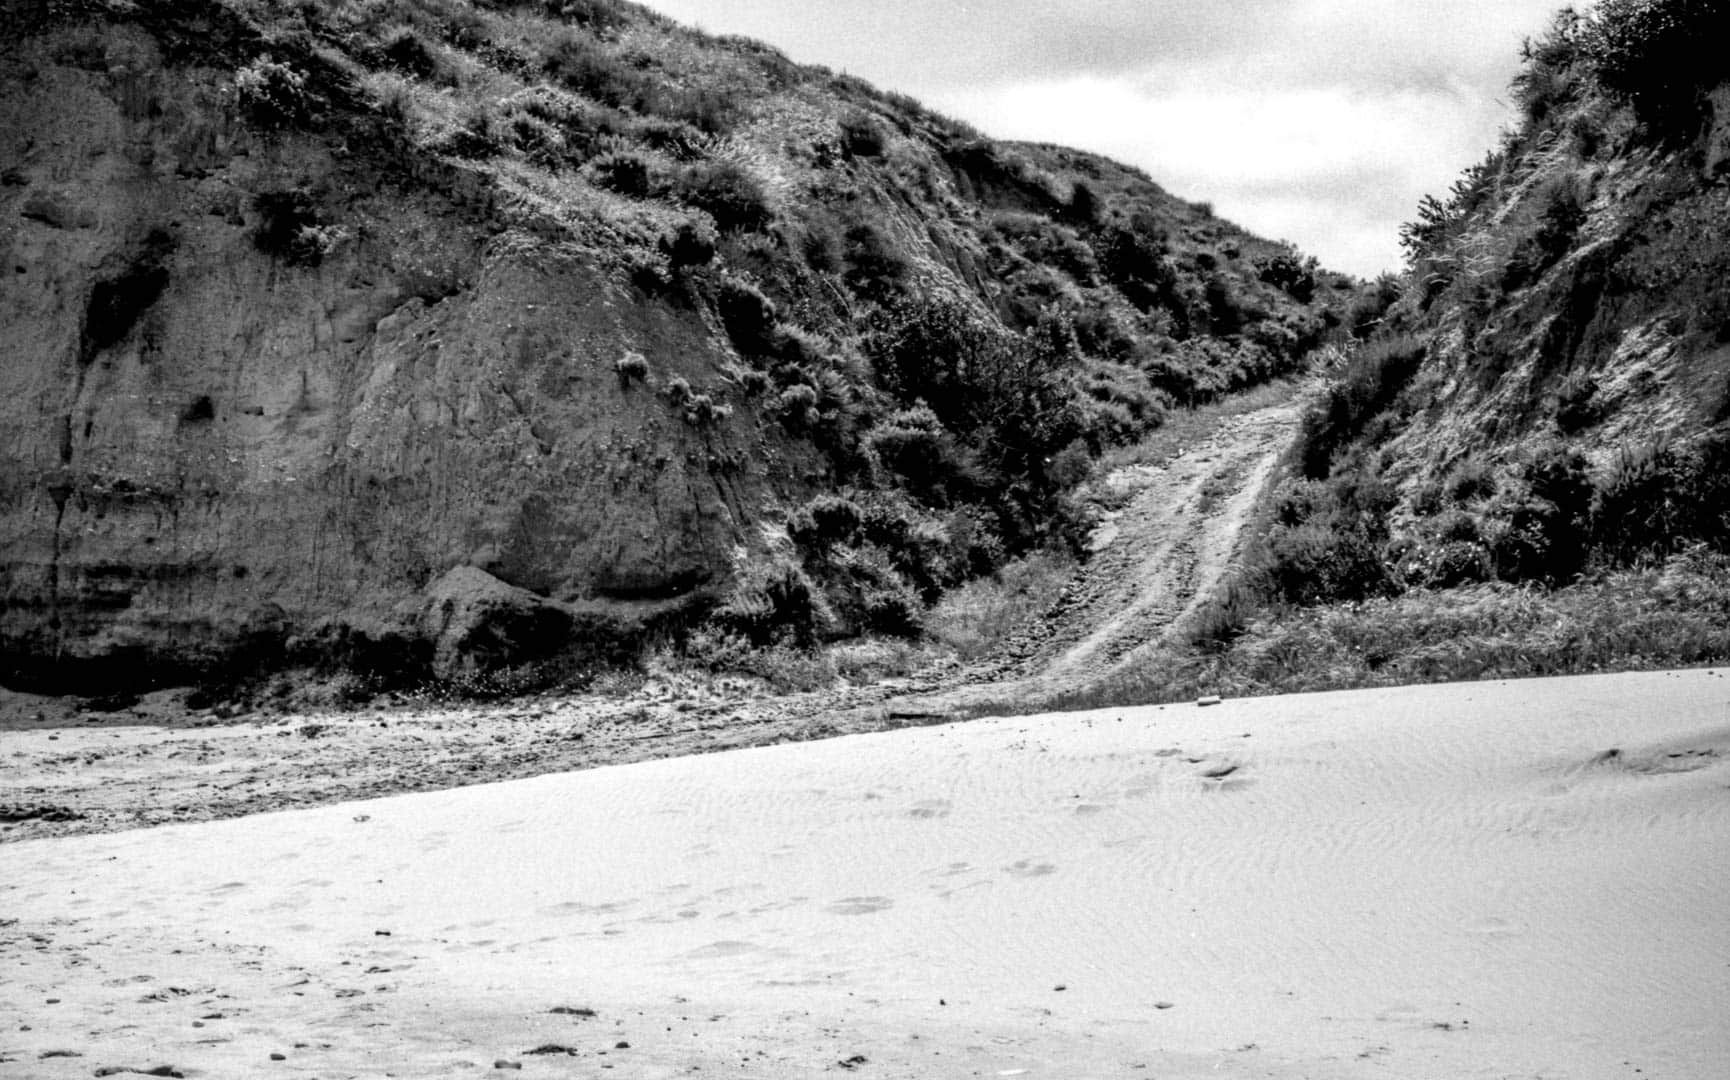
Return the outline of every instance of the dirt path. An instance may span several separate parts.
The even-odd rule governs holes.
[[[1182,639],[1202,605],[1211,598],[1240,552],[1251,511],[1294,432],[1306,400],[1302,395],[1290,402],[1224,419],[1205,441],[1161,465],[1132,466],[1118,471],[1108,481],[1124,504],[1095,532],[1090,559],[1054,609],[1021,631],[1000,654],[936,680],[913,680],[898,689],[893,707],[898,714],[952,714],[1007,700],[1039,702],[1081,690]]]
[[[995,654],[967,666],[950,665],[879,685],[766,699],[651,685],[622,701],[590,697],[539,698],[502,705],[374,708],[330,715],[292,715],[240,723],[177,714],[169,697],[120,714],[72,713],[69,703],[12,697],[1,704],[10,712],[38,711],[0,736],[0,841],[236,816],[403,792],[448,788],[634,761],[943,721],[1005,701],[1038,702],[1084,688],[1177,636],[1232,563],[1251,507],[1302,413],[1300,399],[1225,419],[1202,441],[1162,464],[1130,466],[1109,479],[1120,507],[1095,534],[1093,556],[1053,610],[1015,632]]]

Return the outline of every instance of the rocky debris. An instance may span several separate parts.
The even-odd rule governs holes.
[[[422,595],[415,630],[432,645],[432,673],[445,679],[514,664],[545,659],[567,648],[575,622],[571,611],[527,590],[507,584],[478,568],[466,566],[452,569],[430,585]]]
[[[67,807],[48,805],[0,804],[0,824],[8,824],[22,822],[70,822],[78,820],[83,816],[78,812]]]

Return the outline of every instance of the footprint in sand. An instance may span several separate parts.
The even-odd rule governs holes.
[[[891,898],[879,896],[865,896],[844,898],[831,903],[826,909],[831,913],[845,915],[859,915],[875,913],[891,908],[894,902]]]
[[[1472,921],[1464,926],[1465,931],[1474,935],[1495,937],[1519,935],[1525,931],[1524,925],[1507,919],[1491,916]]]
[[[1648,753],[1626,753],[1617,747],[1593,756],[1587,764],[1587,768],[1606,768],[1617,771],[1645,775],[1658,775],[1691,772],[1706,768],[1716,763],[1720,756],[1717,750],[1710,748],[1686,748]]]
[[[723,959],[760,951],[760,947],[747,941],[731,940],[724,940],[711,943],[686,953],[686,957],[694,959]]]

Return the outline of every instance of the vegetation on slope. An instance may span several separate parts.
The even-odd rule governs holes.
[[[1156,431],[1170,414],[1295,371],[1340,317],[1331,312],[1347,285],[1286,245],[1255,239],[1116,163],[1055,147],[1003,144],[848,76],[797,64],[755,41],[711,37],[619,0],[187,0],[138,6],[104,0],[54,0],[15,17],[58,25],[63,55],[102,49],[105,24],[142,25],[164,43],[169,64],[228,69],[228,108],[278,143],[316,140],[376,161],[395,182],[447,193],[454,208],[489,222],[501,245],[602,267],[641,304],[660,305],[706,325],[731,359],[704,381],[667,371],[664,358],[628,351],[615,363],[620,394],[648,394],[698,434],[723,427],[751,432],[773,468],[775,493],[726,590],[711,597],[702,653],[718,663],[745,650],[864,634],[918,635],[936,598],[1028,551],[1075,549],[1090,520],[1074,491],[1102,454]],[[358,240],[342,184],[311,174],[295,186],[254,195],[255,245],[289,273],[316,273]]]
[[[730,340],[737,362],[707,388],[657,378],[652,356],[622,361],[621,381],[645,381],[697,427],[734,412],[821,451],[825,469],[764,551],[754,553],[698,638],[701,657],[725,665],[746,649],[859,634],[918,635],[925,608],[946,590],[1033,548],[1074,543],[1088,522],[1067,495],[1101,452],[1157,428],[1169,412],[1294,370],[1324,332],[1315,262],[1246,235],[1112,163],[1051,148],[1006,146],[848,77],[796,65],[755,42],[703,36],[628,4],[398,1],[245,8],[274,44],[235,75],[240,101],[260,123],[291,125],[317,114],[316,90],[293,65],[299,48],[351,77],[420,149],[464,161],[521,202],[505,211],[552,218],[569,243],[628,277],[644,301],[691,308]],[[337,214],[323,209],[287,248],[314,250]]]
[[[1723,203],[1730,148],[1730,65],[1716,47],[1727,26],[1723,5],[1685,0],[1607,0],[1585,14],[1563,10],[1543,37],[1528,42],[1514,89],[1521,122],[1443,198],[1427,197],[1401,235],[1411,263],[1405,275],[1376,283],[1351,306],[1348,321],[1362,340],[1308,415],[1239,577],[1197,629],[1199,652],[1131,685],[1097,689],[1086,700],[1104,702],[1218,686],[1240,693],[1692,663],[1730,658],[1723,585],[1730,539],[1730,236]]]

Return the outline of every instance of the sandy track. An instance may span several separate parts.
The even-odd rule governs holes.
[[[101,1069],[167,1067],[184,1076],[493,1076],[496,1061],[531,1075],[882,1077],[1565,1078],[1599,1080],[1730,1075],[1730,918],[1730,679],[1695,671],[1380,690],[991,720],[632,765],[222,822],[27,842],[0,848],[0,1015],[24,1018],[0,1031],[0,1076],[89,1077]]]
[[[1042,622],[1052,628],[1048,642],[1027,667],[1042,687],[1058,688],[1084,684],[1111,673],[1142,650],[1173,640],[1184,631],[1186,621],[1213,593],[1238,554],[1250,512],[1296,428],[1303,404],[1298,401],[1226,419],[1208,441],[1163,466],[1127,468],[1113,477],[1112,483],[1132,494],[1129,504],[1096,534],[1093,555],[1057,617]]]
[[[270,810],[533,776],[626,762],[937,722],[984,703],[1021,697],[1030,701],[1086,685],[1177,631],[1226,571],[1255,496],[1290,437],[1302,407],[1302,399],[1226,419],[1204,441],[1162,465],[1123,469],[1110,481],[1123,492],[1124,505],[1095,537],[1095,553],[1054,611],[1022,628],[998,654],[962,669],[946,669],[879,686],[770,699],[689,698],[657,691],[620,701],[574,698],[480,707],[373,709],[233,724],[166,716],[59,714],[0,736],[0,841],[230,817]]]

